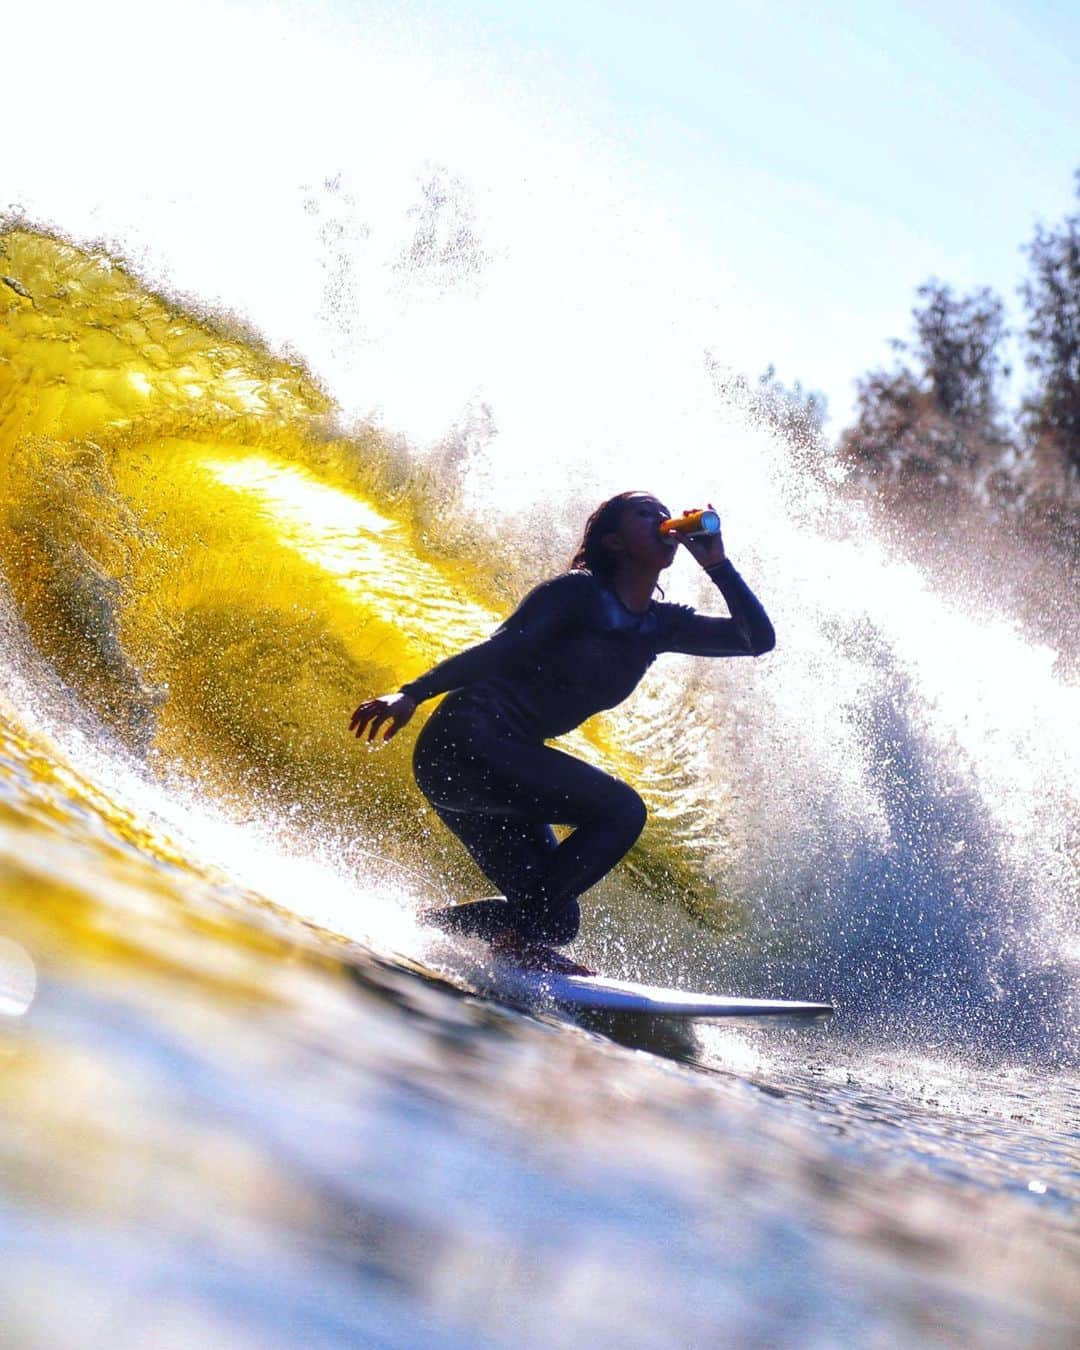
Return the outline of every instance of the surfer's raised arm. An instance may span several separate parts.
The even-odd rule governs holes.
[[[660,649],[669,652],[705,656],[764,655],[775,647],[775,630],[763,606],[729,559],[703,567],[725,599],[731,617],[727,619],[700,614],[682,605],[660,605],[664,624]]]
[[[658,605],[662,626],[658,651],[706,656],[764,655],[775,647],[775,632],[765,609],[727,557],[717,516],[710,502],[715,528],[707,535],[681,537],[680,541],[693,556],[722,594],[729,610],[729,619],[699,614],[686,605]]]

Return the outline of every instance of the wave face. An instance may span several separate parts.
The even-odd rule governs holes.
[[[360,692],[393,687],[492,630],[541,562],[507,559],[494,575],[483,559],[496,544],[461,511],[458,446],[422,463],[370,428],[346,437],[334,428],[331,402],[301,367],[273,358],[235,323],[205,320],[150,292],[113,260],[46,235],[15,229],[2,236],[6,317],[3,339],[3,560],[11,595],[33,647],[76,698],[157,774],[196,780],[201,795],[238,813],[279,812],[322,842],[383,828],[410,843],[389,851],[437,881],[445,871],[443,840],[434,843],[407,766],[415,726],[397,742],[397,753],[369,759],[344,732]],[[638,777],[640,757],[615,725],[597,723],[570,743],[615,771]],[[675,849],[659,846],[642,854],[642,875],[680,881],[690,903],[705,904]]]
[[[358,697],[399,683],[489,631],[526,587],[564,565],[588,507],[618,475],[663,489],[649,453],[551,476],[536,511],[505,509],[512,469],[496,436],[471,422],[424,452],[366,422],[346,427],[329,393],[296,361],[275,356],[240,322],[154,291],[112,255],[16,224],[2,234],[0,361],[0,560],[23,640],[37,665],[26,695],[41,710],[44,681],[55,678],[161,792],[263,827],[298,851],[336,859],[363,888],[375,854],[430,895],[481,894],[484,884],[424,810],[408,773],[408,734],[379,756],[361,753],[343,731]],[[751,992],[832,993],[857,1025],[889,1040],[953,1037],[985,1049],[1070,1058],[1076,1014],[1078,700],[1048,648],[1033,645],[973,587],[963,605],[934,593],[915,570],[894,561],[855,510],[839,501],[828,458],[786,446],[712,392],[730,450],[729,547],[777,621],[779,650],[759,663],[662,660],[632,701],[569,738],[571,748],[639,785],[653,816],[641,846],[592,899],[592,952],[639,974],[738,980]],[[674,486],[691,500],[710,494],[711,456],[701,453],[678,469]],[[693,575],[674,573],[670,595],[709,604]]]

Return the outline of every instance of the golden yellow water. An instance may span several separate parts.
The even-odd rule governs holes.
[[[33,645],[76,697],[159,773],[197,778],[205,798],[240,813],[273,808],[326,838],[357,831],[384,838],[386,853],[474,893],[483,885],[461,853],[449,849],[411,782],[410,748],[422,717],[380,755],[368,755],[346,734],[350,712],[361,699],[396,686],[491,631],[543,569],[543,560],[497,561],[455,516],[454,486],[369,427],[344,435],[335,427],[333,404],[302,367],[278,357],[230,318],[195,313],[151,290],[115,259],[39,232],[12,227],[0,239],[0,564]],[[656,821],[629,864],[642,886],[677,895],[689,910],[720,917],[692,855],[676,847],[669,777],[644,763],[618,718],[598,718],[566,742],[572,750],[642,785]]]

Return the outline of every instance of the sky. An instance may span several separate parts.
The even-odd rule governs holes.
[[[162,5],[149,25],[139,0],[61,0],[17,8],[7,29],[6,101],[20,121],[6,143],[0,198],[80,239],[102,237],[188,295],[241,312],[278,347],[291,346],[329,379],[347,408],[378,402],[388,424],[433,439],[479,391],[529,454],[572,425],[582,446],[665,437],[669,404],[691,405],[703,346],[751,377],[773,364],[781,380],[825,393],[836,433],[850,420],[857,376],[893,359],[888,339],[907,335],[917,286],[934,276],[964,292],[988,284],[1005,299],[1014,324],[1023,320],[1016,294],[1035,222],[1057,223],[1076,204],[1074,174],[1080,163],[1080,5],[1013,1],[932,3],[640,0],[200,0]],[[416,218],[418,184],[433,164],[458,181],[488,265],[480,301],[431,271],[410,291],[394,258]],[[318,296],[336,267],[341,283],[331,323]],[[616,401],[625,403],[621,429],[609,427]],[[639,394],[655,381],[651,407]]]
[[[459,0],[400,7],[437,31],[448,48],[476,52],[503,78],[527,80],[574,105],[583,123],[620,143],[682,229],[725,268],[747,322],[745,349],[749,369],[775,363],[782,378],[825,391],[836,424],[850,412],[855,376],[890,359],[887,339],[906,336],[916,287],[934,275],[963,292],[987,284],[1003,296],[1015,323],[1023,318],[1016,293],[1036,220],[1054,223],[1075,205],[1074,173],[1080,162],[1080,6],[1070,3],[887,3],[845,0],[696,3]]]

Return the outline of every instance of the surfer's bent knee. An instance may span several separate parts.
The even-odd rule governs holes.
[[[618,816],[625,829],[631,843],[639,837],[646,823],[648,814],[645,802],[637,791],[625,783],[619,783],[619,790],[615,797],[615,805]]]

